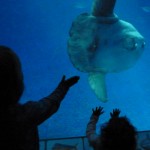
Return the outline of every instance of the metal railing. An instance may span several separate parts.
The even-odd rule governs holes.
[[[92,148],[90,147],[87,139],[86,136],[81,136],[77,137],[71,137],[61,138],[45,139],[41,139],[40,142],[40,150],[92,150]],[[150,149],[150,130],[148,131],[139,131],[137,134],[137,149],[140,150]]]

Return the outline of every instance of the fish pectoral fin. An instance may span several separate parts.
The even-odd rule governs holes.
[[[103,73],[89,73],[88,80],[90,85],[92,89],[95,93],[98,99],[103,102],[107,102],[108,99],[107,98],[106,84],[105,81],[105,74]]]

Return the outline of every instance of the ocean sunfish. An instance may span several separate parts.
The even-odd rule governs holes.
[[[128,22],[119,19],[117,15],[113,12],[116,0],[95,0],[93,3],[91,14],[85,13],[79,15],[73,22],[69,33],[68,46],[67,50],[71,61],[75,68],[82,72],[88,73],[88,78],[89,84],[95,93],[98,99],[105,103],[108,100],[105,79],[107,73],[119,72],[130,68],[135,65],[135,64],[140,57],[143,52],[145,45],[144,37],[139,33],[133,25]]]

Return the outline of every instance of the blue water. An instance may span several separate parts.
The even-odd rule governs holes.
[[[122,112],[122,115],[127,115],[139,131],[148,130],[150,129],[150,71],[150,51],[149,53],[150,45],[150,32],[149,28],[150,22],[150,0],[118,0],[115,9],[116,14],[122,19],[132,23],[145,38],[146,40],[146,47],[144,53],[135,66],[128,70],[118,73],[108,74],[106,78],[107,88],[109,100],[107,103],[103,103],[97,99],[95,95],[89,86],[86,73],[82,73],[75,69],[71,63],[67,53],[67,45],[68,33],[72,22],[78,14],[85,12],[90,12],[91,8],[92,0],[22,0],[18,1],[16,0],[0,0],[0,44],[9,46],[20,56],[24,74],[25,86],[25,90],[21,100],[22,104],[23,103],[29,100],[38,100],[47,95],[54,89],[61,79],[64,74],[68,77],[75,75],[79,75],[81,78],[78,84],[71,88],[69,92],[63,101],[58,112],[39,126],[40,138],[51,138],[80,136],[85,135],[85,129],[90,116],[92,112],[91,108],[98,106],[103,106],[105,111],[105,112],[99,121],[98,126],[109,118],[109,112],[114,108],[120,108]],[[145,6],[149,8],[148,11],[144,11]],[[98,127],[96,131],[100,131]]]

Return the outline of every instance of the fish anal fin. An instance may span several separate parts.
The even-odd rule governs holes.
[[[89,73],[88,79],[89,81],[89,83],[92,89],[95,93],[98,99],[103,102],[107,102],[108,101],[107,96],[106,86],[105,79],[105,74],[103,73]]]

